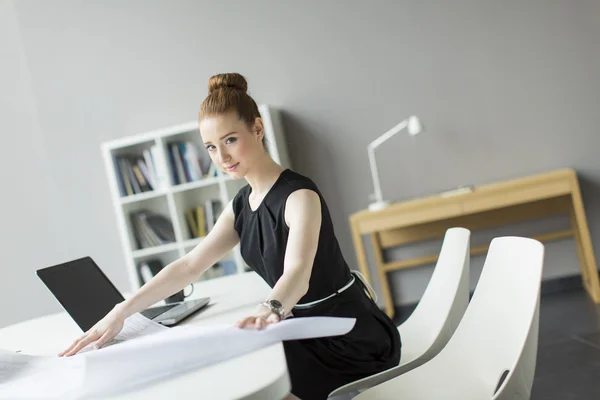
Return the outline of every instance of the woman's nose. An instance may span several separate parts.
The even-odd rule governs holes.
[[[220,163],[224,163],[229,160],[230,157],[226,151],[220,150],[218,153],[219,161]]]

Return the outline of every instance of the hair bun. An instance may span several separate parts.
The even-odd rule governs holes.
[[[241,74],[237,73],[225,73],[223,74],[218,74],[213,76],[209,79],[208,88],[209,94],[218,89],[223,88],[229,88],[241,91],[246,93],[248,85],[246,79]]]

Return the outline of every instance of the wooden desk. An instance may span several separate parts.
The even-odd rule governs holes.
[[[361,235],[369,234],[373,248],[377,272],[381,283],[386,312],[391,318],[395,314],[387,276],[388,272],[436,262],[438,254],[423,257],[393,261],[384,261],[383,250],[390,248],[441,237],[448,228],[458,226],[473,230],[495,227],[531,219],[566,213],[570,216],[571,228],[563,231],[552,232],[532,237],[543,242],[571,237],[575,240],[584,287],[595,303],[600,303],[600,288],[597,268],[576,173],[573,169],[562,169],[546,173],[475,187],[471,193],[447,197],[436,195],[393,204],[383,210],[375,211],[364,210],[350,216],[350,224],[359,267],[364,276],[371,281]],[[487,253],[488,246],[472,247],[471,255]]]

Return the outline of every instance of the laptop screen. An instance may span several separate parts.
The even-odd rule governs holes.
[[[81,329],[85,332],[101,319],[118,303],[124,300],[123,296],[89,256],[57,265],[38,270],[37,274],[39,277]]]

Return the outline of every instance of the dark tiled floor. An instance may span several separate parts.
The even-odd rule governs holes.
[[[542,296],[540,315],[540,330],[537,363],[532,396],[532,400],[575,400],[600,399],[600,306],[594,305],[583,290],[575,290],[567,292],[551,294]]]
[[[585,400],[600,399],[600,306],[594,305],[583,290],[576,289],[564,292],[543,295],[541,300],[538,352],[535,376],[531,400]],[[397,310],[395,321],[398,324],[408,318],[413,308],[407,307]]]

